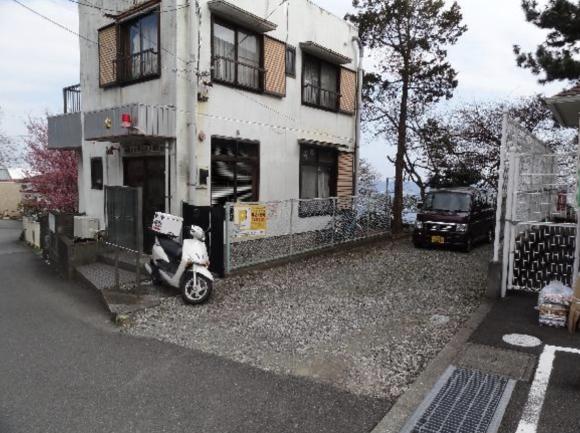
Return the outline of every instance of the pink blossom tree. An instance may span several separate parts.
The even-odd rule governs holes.
[[[28,133],[25,139],[26,149],[25,160],[29,167],[26,172],[27,180],[27,193],[23,204],[26,211],[30,213],[60,212],[67,213],[78,212],[78,186],[77,181],[78,175],[77,166],[78,156],[75,151],[48,149],[48,129],[46,119],[42,118],[29,118],[26,124]]]

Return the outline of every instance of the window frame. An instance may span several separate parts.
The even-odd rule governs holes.
[[[264,40],[263,35],[234,22],[229,21],[217,16],[212,15],[211,22],[211,37],[210,41],[211,51],[211,81],[226,86],[245,90],[256,93],[264,94],[265,85],[264,80],[265,73],[264,68]],[[215,57],[214,41],[216,24],[227,28],[234,31],[235,37],[235,78],[234,82],[216,78],[214,65]],[[259,86],[256,88],[239,84],[238,74],[239,56],[239,32],[240,30],[257,38],[259,46],[259,53],[260,57],[258,69],[259,69]]]
[[[302,76],[300,89],[302,105],[322,110],[336,113],[340,113],[340,104],[342,96],[340,92],[341,88],[341,69],[338,65],[328,62],[317,57],[303,52],[302,59]],[[326,107],[320,103],[321,97],[320,98],[322,87],[319,88],[318,98],[319,102],[318,104],[311,103],[305,100],[304,96],[305,82],[305,74],[306,66],[309,61],[313,61],[317,63],[318,67],[318,79],[320,84],[322,84],[322,65],[324,64],[335,69],[337,73],[337,87],[336,85],[337,102],[335,108]]]
[[[160,78],[161,74],[161,30],[160,26],[161,22],[161,16],[159,6],[158,8],[137,14],[116,24],[118,28],[117,32],[118,36],[117,57],[117,62],[121,62],[125,58],[133,55],[125,53],[128,51],[129,39],[129,34],[128,29],[133,24],[151,15],[156,15],[157,19],[157,72],[141,76],[137,78],[124,79],[120,77],[118,63],[116,64],[117,84],[121,86],[125,86]],[[142,32],[140,32],[140,43],[142,46]],[[144,51],[142,49],[139,54],[142,55]]]
[[[286,44],[285,62],[286,62],[285,72],[287,77],[289,77],[296,78],[297,74],[296,75],[297,63],[297,50],[294,46]],[[290,71],[289,72],[289,67],[288,54],[292,53],[293,58],[292,67]]]
[[[91,174],[90,172],[91,182],[91,190],[104,190],[104,172],[103,157],[92,157],[90,160],[90,166]],[[99,163],[97,164],[100,165],[100,186],[95,180],[95,163]]]
[[[242,162],[250,162],[254,167],[254,183],[252,193],[252,199],[249,203],[259,201],[260,195],[261,151],[261,143],[258,141],[245,139],[217,136],[212,136],[210,144],[210,167],[209,182],[210,202],[212,207],[220,205],[214,205],[213,196],[213,179],[214,175],[213,170],[214,161],[230,162],[234,163],[234,190],[234,195],[237,200],[237,163]],[[230,145],[235,146],[234,156],[215,156],[213,152],[213,147],[215,141],[229,142]],[[247,144],[255,146],[257,151],[255,158],[243,158],[239,157],[239,144]]]
[[[306,200],[325,199],[335,197],[337,196],[338,170],[338,149],[329,148],[306,144],[300,144],[299,175],[299,196],[300,200]],[[302,168],[305,166],[316,167],[317,169],[317,177],[316,188],[317,190],[316,197],[312,198],[303,198],[302,184],[303,174]],[[318,189],[318,170],[321,166],[330,167],[331,169],[331,181],[329,197],[320,197]],[[306,149],[312,149],[316,151],[316,163],[311,163],[303,160],[303,151]],[[333,154],[334,161],[332,163],[320,162],[320,151],[326,151]]]

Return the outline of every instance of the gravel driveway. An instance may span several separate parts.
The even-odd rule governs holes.
[[[491,249],[488,245],[477,248],[470,254],[440,250],[417,250],[405,239],[312,258],[282,266],[218,281],[213,299],[209,304],[194,308],[184,305],[180,298],[171,298],[158,307],[138,314],[126,332],[139,336],[153,337],[191,348],[215,354],[273,372],[307,377],[333,385],[353,393],[393,401],[404,392],[432,358],[441,350],[480,303],[485,293],[487,266]]]

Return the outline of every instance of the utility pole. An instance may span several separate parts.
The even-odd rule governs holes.
[[[187,0],[183,6],[176,11],[176,76],[176,104],[177,108],[176,117],[176,161],[188,160],[188,167],[187,172],[177,164],[177,185],[183,185],[183,180],[187,181],[187,191],[182,191],[178,196],[185,198],[189,204],[194,204],[197,181],[196,149],[197,145],[197,109],[198,75],[196,70],[197,48],[197,41],[198,9],[195,0]]]

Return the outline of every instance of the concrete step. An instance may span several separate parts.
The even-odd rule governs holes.
[[[100,262],[96,262],[91,264],[77,267],[76,271],[79,276],[99,291],[114,288],[116,279],[115,274],[115,266]],[[119,281],[121,288],[125,287],[128,292],[131,286],[135,286],[136,282],[136,273],[123,269],[120,266],[119,273]],[[148,274],[142,274],[141,280],[142,282],[147,275]]]
[[[124,251],[119,251],[119,268],[127,271],[134,272],[136,271],[136,265],[137,261],[136,254],[132,254],[128,252]],[[99,262],[112,266],[114,266],[116,258],[116,253],[112,251],[109,251],[104,253],[99,254],[97,258]],[[149,260],[149,256],[145,255],[141,255],[140,258],[141,268],[142,272],[146,272],[144,266]]]
[[[128,315],[137,311],[153,307],[159,305],[164,298],[177,295],[179,291],[163,286],[154,286],[149,279],[149,275],[144,272],[141,275],[141,283],[139,288],[137,288],[135,273],[124,269],[119,268],[119,288],[115,288],[115,267],[105,263],[98,262],[87,265],[76,267],[76,273],[79,279],[86,285],[100,293],[109,311],[115,318],[120,315]]]

